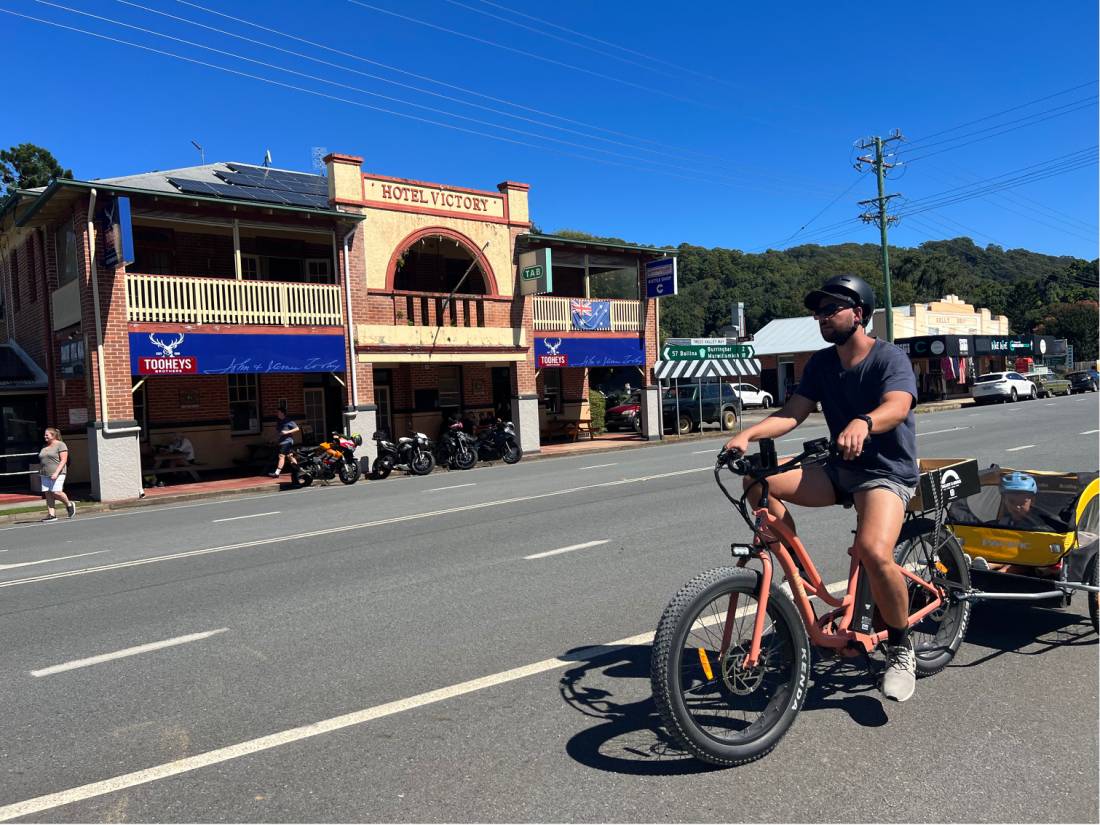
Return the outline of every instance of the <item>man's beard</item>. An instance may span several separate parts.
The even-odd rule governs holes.
[[[853,321],[851,327],[846,330],[842,330],[827,328],[821,330],[822,337],[829,343],[840,346],[844,344],[853,336],[860,325],[858,321]]]

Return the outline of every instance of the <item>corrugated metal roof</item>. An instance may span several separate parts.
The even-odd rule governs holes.
[[[817,321],[811,316],[777,319],[770,322],[754,335],[752,343],[756,356],[808,352],[815,352],[830,345],[821,336]]]
[[[753,336],[752,343],[756,356],[815,352],[830,345],[821,337],[818,322],[811,316],[772,320]],[[874,324],[873,318],[867,329],[868,333],[873,332]]]
[[[214,184],[225,184],[224,180],[214,173],[219,172],[231,175],[235,172],[225,162],[212,163],[169,170],[147,172],[126,176],[95,179],[91,182],[152,191],[179,194],[180,190],[168,181],[169,177],[197,181]],[[291,172],[295,174],[308,174],[293,170],[284,170],[235,162],[233,166],[253,168],[259,172]],[[313,175],[320,181],[324,180],[323,176]]]

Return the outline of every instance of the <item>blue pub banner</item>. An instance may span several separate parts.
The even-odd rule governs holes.
[[[129,338],[132,375],[212,375],[315,372],[341,372],[346,370],[345,338],[341,335],[206,334],[186,332],[130,332]]]
[[[587,337],[581,338],[535,337],[536,368],[555,367],[589,367],[644,366],[645,360],[641,337]]]

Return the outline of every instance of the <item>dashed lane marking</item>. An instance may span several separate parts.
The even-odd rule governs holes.
[[[215,630],[186,635],[169,639],[136,646],[100,655],[67,662],[37,670],[30,671],[31,676],[43,677],[110,661],[133,656],[169,647],[193,642],[226,632],[229,628],[221,628]]]

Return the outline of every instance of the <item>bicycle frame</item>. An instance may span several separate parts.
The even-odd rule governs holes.
[[[738,567],[744,567],[751,558],[758,558],[763,568],[752,637],[743,665],[749,669],[758,664],[775,557],[783,570],[784,578],[790,585],[793,600],[813,645],[837,651],[843,655],[856,655],[860,652],[869,653],[887,638],[886,631],[867,633],[852,629],[857,607],[861,577],[865,575],[858,549],[853,544],[848,551],[851,558],[846,591],[840,599],[829,593],[821,576],[801,541],[782,520],[771,513],[767,505],[769,493],[766,475],[756,478],[763,488],[760,503],[749,518],[744,495],[738,500],[729,495],[717,476],[722,463],[721,457],[714,473],[719,486],[753,529],[754,539],[749,555],[738,559]],[[908,623],[911,627],[942,606],[945,600],[932,584],[899,565],[902,575],[928,592],[931,601],[909,616]],[[730,647],[738,597],[731,593],[724,622],[720,655],[725,656]],[[810,603],[815,596],[833,609],[819,617]],[[807,456],[806,452],[776,469],[783,470],[794,466]]]

